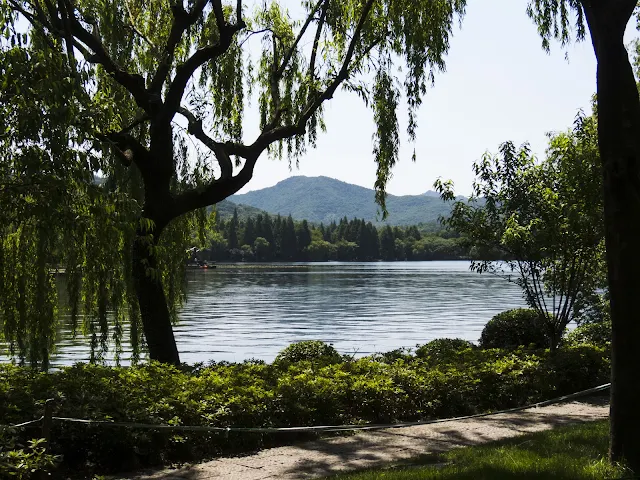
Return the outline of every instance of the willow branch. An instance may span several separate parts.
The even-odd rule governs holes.
[[[155,50],[157,50],[156,46],[146,35],[137,28],[134,17],[130,8],[128,0],[125,0],[124,2],[128,15],[132,30],[139,36],[150,46]]]
[[[315,76],[315,66],[317,55],[318,47],[325,21],[329,3],[326,0],[322,7],[322,9],[315,35],[309,65],[309,77],[312,84]]]
[[[341,70],[322,94],[307,105],[295,124],[275,127],[263,130],[253,144],[246,146],[236,145],[235,147],[245,159],[245,164],[237,175],[226,178],[221,178],[212,182],[202,190],[198,191],[193,189],[178,196],[171,207],[174,214],[179,215],[188,211],[217,203],[235,193],[250,181],[257,160],[261,154],[270,144],[298,135],[303,135],[306,130],[306,123],[311,116],[324,101],[331,98],[341,82],[347,78],[349,73],[349,66],[352,59],[363,28],[373,4],[373,0],[367,0],[345,56]],[[190,76],[193,71],[210,58],[210,54],[197,51],[186,63],[192,64],[183,71],[191,70]],[[243,22],[228,28],[231,35],[245,26]],[[223,48],[222,37],[219,45],[210,48]],[[204,60],[194,59],[199,54]],[[238,154],[228,150],[229,154],[234,155]],[[178,79],[177,74],[174,85]]]
[[[188,132],[194,136],[210,149],[215,155],[220,166],[221,172],[221,178],[228,178],[232,176],[233,170],[231,159],[223,144],[214,140],[203,131],[201,119],[197,119],[193,113],[184,107],[180,107],[178,112],[188,120]]]
[[[360,18],[348,48],[341,68],[339,72],[324,92],[308,105],[304,111],[298,123],[302,120],[305,124],[308,120],[324,101],[332,98],[339,85],[349,76],[349,67],[355,51],[356,46],[359,42],[361,33],[375,0],[368,0],[364,7]]]
[[[218,25],[220,36],[218,43],[211,46],[198,49],[193,55],[182,64],[177,67],[175,76],[169,88],[165,102],[167,117],[164,121],[170,121],[178,110],[188,82],[198,68],[204,64],[217,58],[227,52],[230,47],[234,35],[247,26],[243,20],[235,24],[230,25],[225,22],[224,17],[219,17],[219,14],[215,14],[216,9],[221,9],[220,0],[213,0],[214,12]]]
[[[316,13],[320,7],[326,0],[319,0],[315,5],[312,10],[309,14],[305,22],[297,36],[293,44],[284,55],[282,63],[276,70],[276,76],[281,77],[288,64],[296,50],[298,45],[305,33],[308,27],[312,21]]]
[[[203,12],[209,0],[199,0],[192,9],[190,13],[186,12],[181,3],[173,3],[171,8],[173,16],[173,20],[168,39],[163,51],[163,57],[159,67],[150,84],[149,90],[155,94],[159,94],[170,70],[177,46],[181,40],[185,32],[190,26],[196,22]]]
[[[129,73],[121,67],[111,58],[101,40],[98,36],[91,33],[86,30],[74,15],[69,16],[73,36],[95,53],[87,59],[89,62],[101,64],[109,74],[131,94],[139,107],[150,113],[154,110],[154,103],[151,95],[146,91],[144,79],[140,75]]]
[[[236,23],[239,24],[242,22],[242,0],[237,0],[236,9]]]

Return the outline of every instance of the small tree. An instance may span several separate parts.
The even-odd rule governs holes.
[[[472,246],[495,249],[502,253],[502,261],[472,261],[471,269],[480,273],[489,272],[514,282],[522,288],[526,301],[545,321],[551,350],[555,350],[567,325],[572,319],[575,303],[580,294],[593,291],[601,277],[604,252],[603,213],[598,173],[599,163],[594,119],[579,117],[572,132],[557,135],[551,138],[546,161],[537,163],[526,145],[518,150],[509,142],[501,145],[501,155],[493,157],[487,154],[474,164],[476,179],[472,196],[468,201],[456,201],[453,205],[451,216],[443,222],[466,236]],[[451,183],[437,181],[436,186],[445,200],[455,200]]]
[[[265,238],[261,237],[257,237],[254,242],[253,246],[253,250],[255,257],[256,261],[262,261],[269,260],[271,250],[269,242]]]

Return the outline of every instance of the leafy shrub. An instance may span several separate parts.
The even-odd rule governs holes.
[[[411,349],[405,348],[399,348],[388,352],[380,353],[375,353],[365,358],[369,359],[369,360],[383,363],[392,364],[401,359],[408,360],[412,358]]]
[[[588,344],[594,345],[606,348],[610,348],[611,342],[612,329],[611,320],[595,323],[584,323],[580,325],[568,334],[565,341],[567,345],[575,346],[579,345]]]
[[[286,367],[292,364],[307,360],[317,366],[324,366],[342,362],[342,356],[336,351],[334,347],[318,340],[309,340],[291,344],[280,352],[276,357],[274,363]]]
[[[37,471],[47,472],[54,468],[55,464],[59,459],[53,455],[47,454],[44,445],[45,439],[32,439],[27,442],[27,446],[23,445],[18,438],[18,430],[13,428],[0,427],[0,478],[11,478],[19,480],[32,478],[33,473]]]
[[[532,309],[512,309],[495,315],[486,325],[481,333],[480,346],[484,348],[514,348],[520,346],[528,346],[532,345],[536,348],[546,348],[549,344],[549,337],[546,331],[544,319],[539,313]]]
[[[591,293],[578,295],[574,308],[574,317],[578,326],[587,323],[592,323],[611,322],[610,302],[608,292],[601,293],[595,292],[589,292]]]
[[[189,370],[154,363],[133,367],[110,367],[80,364],[47,374],[12,365],[0,365],[0,417],[4,423],[17,423],[42,416],[42,400],[56,398],[56,416],[101,420],[158,424],[251,427],[275,427],[406,421],[464,415],[517,406],[567,394],[608,381],[609,363],[605,349],[585,345],[561,349],[553,357],[548,351],[485,349],[473,348],[465,341],[445,340],[427,344],[419,357],[404,354],[393,360],[393,354],[381,362],[368,357],[342,362],[330,346],[316,346],[315,355],[297,344],[282,352],[278,361],[289,365],[248,362],[238,364],[222,363]],[[190,461],[222,454],[242,453],[292,439],[282,436],[232,432],[227,436],[212,433],[172,432],[54,422],[51,441],[51,453],[63,455],[63,470],[75,472],[92,470],[107,473],[166,463]]]
[[[477,348],[472,342],[457,338],[455,339],[444,338],[442,339],[436,339],[423,345],[418,347],[416,351],[416,356],[419,358],[423,358],[432,357],[436,359],[451,359],[461,352],[467,350]]]

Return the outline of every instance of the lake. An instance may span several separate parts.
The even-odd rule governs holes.
[[[300,340],[317,339],[333,344],[340,352],[360,356],[425,343],[436,338],[449,337],[477,341],[486,322],[494,315],[507,309],[525,306],[519,287],[498,277],[470,272],[468,261],[441,261],[443,262],[301,263],[231,267],[223,265],[216,269],[189,271],[188,276],[188,298],[180,314],[180,323],[174,328],[182,361],[190,363],[214,360],[240,361],[251,358],[271,361],[286,345]],[[61,329],[63,340],[52,362],[55,366],[88,360],[87,340],[80,338],[71,338],[70,331]]]

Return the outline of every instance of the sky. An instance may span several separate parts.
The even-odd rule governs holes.
[[[456,25],[446,60],[447,70],[436,75],[435,84],[427,93],[419,112],[417,140],[413,145],[403,135],[399,162],[394,168],[387,192],[397,195],[417,195],[431,189],[436,178],[452,179],[457,194],[470,195],[473,178],[472,164],[486,152],[496,153],[501,142],[510,140],[519,145],[528,141],[535,155],[543,158],[549,132],[563,131],[570,128],[580,109],[590,114],[592,96],[596,87],[596,63],[590,40],[562,48],[559,43],[552,43],[550,55],[544,52],[535,26],[525,13],[526,2],[509,0],[469,1],[461,29]],[[272,186],[288,177],[296,175],[331,177],[373,189],[375,178],[375,165],[372,154],[372,136],[374,129],[372,114],[354,94],[339,92],[326,105],[325,118],[327,132],[320,135],[316,149],[311,149],[300,159],[299,168],[290,169],[287,161],[271,160],[264,154],[256,165],[253,178],[240,193]],[[624,41],[629,42],[638,34],[631,23]],[[406,128],[406,110],[400,110],[400,129]],[[415,147],[417,159],[415,163],[410,160]],[[247,119],[251,124],[252,116],[250,112]]]

